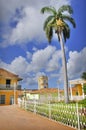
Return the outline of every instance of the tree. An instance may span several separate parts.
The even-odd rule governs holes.
[[[81,78],[82,76],[82,79],[86,80],[86,72],[83,72]]]
[[[46,12],[51,14],[51,15],[47,17],[44,23],[44,27],[43,28],[46,33],[46,36],[50,44],[53,36],[53,30],[54,30],[58,37],[59,42],[60,42],[62,53],[62,59],[64,74],[64,91],[65,99],[65,103],[68,103],[69,102],[68,91],[68,83],[67,70],[66,59],[64,45],[64,41],[65,43],[68,38],[69,40],[70,34],[70,29],[68,23],[67,25],[67,21],[71,23],[75,29],[76,25],[74,20],[71,16],[71,15],[73,12],[73,10],[71,6],[67,5],[65,5],[61,6],[57,11],[54,7],[44,7],[41,9],[41,13],[45,14],[44,13]],[[63,13],[66,11],[68,13]]]
[[[86,72],[83,72],[81,78],[82,76],[82,79],[86,80]],[[84,93],[86,94],[86,82],[83,86]]]

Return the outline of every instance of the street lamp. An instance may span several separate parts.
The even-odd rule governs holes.
[[[58,101],[60,101],[60,89],[59,91],[60,80],[57,81],[58,87]]]
[[[24,87],[24,100],[26,100],[26,89]]]

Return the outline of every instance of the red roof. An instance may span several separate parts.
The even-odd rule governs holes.
[[[17,75],[11,72],[9,72],[9,71],[2,68],[0,68],[0,78],[6,78],[13,79],[17,79],[18,81],[23,79],[21,78]]]

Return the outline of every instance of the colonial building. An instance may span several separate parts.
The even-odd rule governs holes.
[[[85,98],[85,94],[83,89],[83,85],[86,84],[86,80],[80,79],[75,79],[77,80],[73,80],[69,81],[70,86],[70,90],[71,100],[81,100]]]
[[[38,89],[48,88],[48,77],[46,76],[40,76],[38,79]]]
[[[20,86],[18,82],[23,79],[21,78],[17,75],[2,68],[0,68],[0,105],[11,105],[9,104],[17,103],[17,99],[21,94],[21,84]]]
[[[36,100],[45,101],[46,102],[50,100],[51,101],[59,101],[64,100],[64,91],[62,90],[60,90],[56,88],[42,88],[44,89],[34,90],[28,90],[24,91],[26,92],[25,96],[26,94],[26,99],[29,100],[29,99],[32,100]]]

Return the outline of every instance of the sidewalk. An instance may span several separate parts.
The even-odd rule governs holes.
[[[75,130],[75,129],[65,126],[50,120],[46,118],[42,117],[38,115],[36,115],[33,113],[22,110],[16,106],[14,106],[10,105],[12,106],[0,106],[0,130]]]

